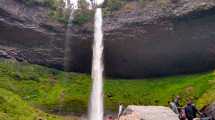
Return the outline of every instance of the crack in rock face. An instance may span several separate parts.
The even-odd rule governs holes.
[[[215,68],[215,44],[214,40],[215,36],[215,0],[167,0],[167,2],[163,3],[156,1],[147,1],[143,7],[140,4],[133,1],[127,3],[132,9],[127,10],[126,7],[112,13],[111,15],[104,18],[104,31],[105,47],[104,51],[105,73],[110,76],[132,78],[161,76],[165,75],[191,73],[205,71]],[[49,20],[47,7],[38,6],[29,7],[16,0],[0,0],[0,51],[4,47],[13,48],[20,57],[29,62],[53,67],[63,69],[65,33],[65,28],[62,24]],[[92,52],[91,48],[93,37],[93,25],[91,21],[79,26],[77,24],[73,29],[71,35],[71,62],[71,70],[75,72],[90,72],[91,68],[91,62]],[[0,56],[4,55],[6,51],[2,51]]]

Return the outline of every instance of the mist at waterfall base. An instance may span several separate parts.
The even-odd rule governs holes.
[[[92,87],[91,94],[89,102],[88,115],[88,120],[103,120],[104,109],[103,100],[103,72],[104,68],[103,61],[103,38],[102,21],[103,23],[102,16],[102,8],[96,8],[95,13],[94,32],[93,52],[92,65],[92,71],[91,75],[92,81]],[[67,72],[68,71],[72,60],[71,53],[71,41],[70,41],[72,37],[72,24],[74,17],[74,13],[77,8],[78,10],[78,0],[64,0],[65,4],[65,8],[69,8],[71,12],[69,17],[67,29],[66,33],[65,50],[64,55],[65,53],[64,62],[64,68]],[[87,8],[91,9],[93,4],[97,5],[97,6],[101,5],[104,1],[105,0],[96,0],[91,3],[90,0],[86,0],[87,3],[89,3],[89,7]]]

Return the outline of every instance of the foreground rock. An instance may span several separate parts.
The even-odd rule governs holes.
[[[172,74],[178,74],[204,71],[215,68],[215,44],[214,40],[215,36],[215,0],[154,0],[152,1],[148,0],[142,5],[136,1],[130,1],[121,9],[115,12],[110,16],[105,17],[104,21],[105,55],[105,60],[106,74],[119,77],[139,77],[167,75]],[[4,51],[5,48],[12,49],[16,56],[9,56],[13,58],[19,58],[33,63],[45,65],[57,68],[63,68],[65,41],[65,27],[60,23],[49,20],[49,9],[42,6],[27,6],[18,0],[0,0],[0,49],[4,57],[8,50]],[[75,26],[71,34],[71,44],[67,45],[71,47],[71,54],[67,54],[71,57],[70,66],[71,70],[77,72],[89,72],[91,67],[91,47],[93,36],[92,21],[81,26]]]
[[[126,110],[125,111],[124,115],[119,119],[121,120],[179,120],[177,115],[170,109],[166,107],[158,106],[135,106],[131,105],[133,106],[128,106]]]
[[[208,116],[213,118],[214,120],[215,118],[215,102],[210,105],[204,108],[204,110],[202,112],[206,114]]]

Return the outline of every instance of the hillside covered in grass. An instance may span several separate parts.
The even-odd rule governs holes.
[[[86,113],[87,109],[88,99],[90,92],[90,75],[73,73],[69,73],[36,65],[32,65],[27,63],[21,63],[14,61],[1,59],[0,62],[0,120],[33,120],[38,117],[43,117],[49,120],[62,119],[48,114],[46,113],[59,114],[66,114],[71,113],[79,114]],[[215,100],[215,76],[213,71],[209,72],[197,74],[177,76],[139,80],[133,80],[113,79],[109,78],[105,80],[105,104],[106,109],[115,111],[119,103],[123,103],[125,105],[131,104],[144,105],[162,105],[166,106],[168,101],[170,101],[174,96],[179,95],[182,97],[182,104],[185,104],[186,99],[191,98],[193,99],[199,108],[201,108]]]
[[[0,111],[0,120],[59,120],[62,118],[52,115],[50,115],[32,107],[31,107],[17,95],[11,92],[4,89],[0,88],[0,94],[1,92],[0,99],[0,106],[1,104]]]

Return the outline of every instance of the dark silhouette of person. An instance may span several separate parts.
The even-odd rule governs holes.
[[[201,114],[192,102],[193,101],[189,100],[185,108],[185,113],[188,120],[192,120],[197,117],[197,114],[201,115]]]
[[[177,107],[174,102],[172,102],[168,101],[169,106],[172,110],[174,113],[179,114],[178,108]]]
[[[176,96],[175,100],[174,101],[175,104],[178,109],[180,106],[180,96]]]
[[[124,108],[123,104],[120,103],[119,105],[118,116],[118,120],[120,118],[123,113],[125,108]]]

